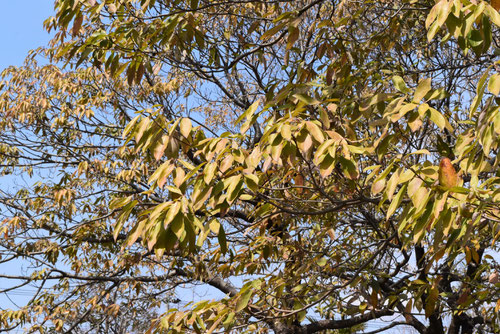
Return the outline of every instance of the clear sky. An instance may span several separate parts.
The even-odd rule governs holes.
[[[53,0],[0,0],[0,70],[10,65],[21,65],[30,50],[47,44],[50,38],[49,34],[43,29],[43,21],[53,14]]]
[[[28,51],[47,44],[50,39],[50,35],[43,29],[43,21],[53,14],[53,0],[0,0],[0,71],[11,65],[22,65],[28,53]],[[32,287],[27,287],[14,292],[9,293],[10,296],[0,295],[0,307],[13,308],[13,304],[19,303],[21,306],[32,296],[34,291]],[[9,274],[12,268],[4,264],[0,266],[0,272]],[[11,285],[11,282],[0,281],[0,288],[6,288],[5,284]],[[19,330],[11,333],[20,333],[23,331]]]

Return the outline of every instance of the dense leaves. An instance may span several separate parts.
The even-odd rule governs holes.
[[[46,21],[46,28],[57,31],[51,45],[34,53],[23,67],[4,70],[0,99],[0,167],[6,181],[0,192],[2,262],[23,266],[17,273],[0,275],[13,283],[5,292],[28,285],[38,289],[31,301],[19,309],[0,312],[2,328],[25,327],[41,331],[115,331],[192,332],[311,333],[347,329],[383,318],[389,327],[409,326],[419,333],[447,333],[498,332],[499,324],[498,244],[500,216],[499,142],[500,128],[499,2],[457,0],[343,1],[248,1],[236,2],[161,0],[93,1],[59,0],[55,1],[56,15]],[[209,288],[208,296],[194,299],[186,292]],[[39,57],[46,56],[52,64],[38,65]],[[120,325],[121,318],[131,318],[129,327]],[[149,301],[153,314],[144,312]]]

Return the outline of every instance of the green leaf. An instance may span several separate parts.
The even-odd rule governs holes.
[[[428,296],[425,303],[425,315],[428,319],[431,316],[435,309],[436,302],[437,302],[439,294],[439,291],[437,287],[432,286],[430,289]]]
[[[184,239],[185,233],[184,220],[181,214],[174,217],[174,218],[170,224],[169,227],[171,230],[175,235],[178,240],[182,242]]]
[[[255,192],[257,192],[259,189],[259,179],[257,175],[253,174],[245,174],[245,183],[249,189]]]
[[[307,105],[315,105],[319,103],[320,102],[313,98],[312,98],[306,94],[301,93],[297,93],[292,96],[296,98],[300,101],[306,104]]]
[[[319,258],[316,262],[318,266],[323,267],[327,264],[327,260],[329,260],[325,257],[320,257],[322,258]]]
[[[248,304],[253,294],[253,290],[249,288],[250,289],[245,290],[241,296],[239,297],[236,305],[235,312],[240,312],[247,307]]]
[[[231,203],[236,199],[237,199],[239,195],[243,185],[243,180],[240,174],[229,178],[228,187],[227,185],[228,202]]]
[[[227,242],[225,233],[224,229],[222,225],[220,225],[218,231],[218,239],[220,248],[222,253],[225,254],[227,251]]]
[[[342,170],[344,174],[348,179],[355,180],[359,177],[359,173],[356,165],[353,161],[340,156],[338,158],[341,165]]]

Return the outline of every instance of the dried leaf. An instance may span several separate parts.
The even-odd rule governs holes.
[[[79,34],[83,21],[83,15],[80,13],[75,19],[73,24],[72,31],[72,36],[76,36]]]
[[[457,173],[450,160],[450,159],[445,157],[441,160],[438,173],[439,177],[439,183],[446,191],[458,185],[458,177]]]

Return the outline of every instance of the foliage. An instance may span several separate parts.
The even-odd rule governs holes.
[[[0,194],[2,263],[29,263],[28,269],[1,277],[12,280],[11,290],[33,284],[38,290],[29,303],[17,310],[0,311],[0,321],[5,329],[22,326],[41,331],[53,330],[67,332],[97,329],[118,314],[145,314],[130,309],[137,299],[165,313],[147,319],[150,332],[192,332],[311,333],[350,329],[383,317],[390,321],[384,330],[405,325],[420,333],[499,332],[500,284],[492,278],[498,269],[499,206],[500,62],[500,6],[497,1],[443,0],[353,1],[349,0],[251,1],[144,0],[100,1],[56,0],[56,16],[46,21],[46,29],[57,31],[51,45],[34,53],[23,67],[4,70],[0,99],[0,168],[6,180]],[[177,306],[175,298],[186,301],[184,288],[219,291]],[[44,54],[53,63],[40,66],[35,59]],[[141,327],[146,318],[136,319]]]

